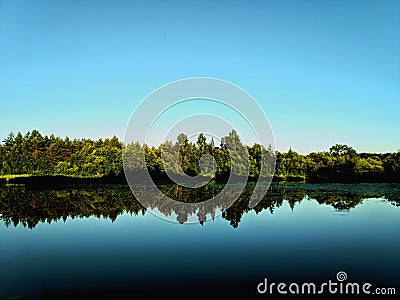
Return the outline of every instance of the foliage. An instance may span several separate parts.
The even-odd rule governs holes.
[[[167,141],[157,146],[142,145],[136,142],[125,145],[115,136],[110,139],[76,139],[72,140],[67,137],[43,136],[37,129],[24,135],[11,133],[0,144],[0,176],[29,175],[63,175],[87,177],[99,177],[122,174],[124,161],[125,171],[143,171],[147,168],[152,176],[163,177],[167,171],[192,176],[201,175],[218,179],[228,178],[231,173],[237,176],[248,176],[251,181],[260,177],[273,177],[278,180],[318,182],[385,181],[400,181],[400,152],[379,154],[373,153],[357,153],[351,146],[338,144],[323,152],[313,152],[306,155],[302,155],[291,149],[287,152],[273,151],[271,145],[266,148],[258,143],[248,147],[242,143],[236,131],[232,130],[229,134],[221,139],[220,145],[216,146],[214,140],[208,141],[201,132],[195,143],[191,142],[185,134],[181,133],[175,142]]]
[[[42,136],[36,129],[23,136],[20,132],[16,135],[10,133],[0,146],[0,175],[30,174],[31,175],[65,175],[88,176],[94,177],[108,175],[113,173],[118,175],[122,170],[122,162],[121,158],[122,144],[115,135],[113,138],[104,140],[100,139],[96,141],[88,139],[79,139],[71,140],[67,137],[63,139],[53,136]]]

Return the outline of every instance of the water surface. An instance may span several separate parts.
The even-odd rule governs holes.
[[[133,197],[128,187],[116,185],[60,188],[56,190],[31,190],[20,187],[4,187],[0,191],[0,299],[13,296],[40,297],[46,294],[76,298],[131,296],[150,292],[198,293],[203,292],[207,295],[218,292],[235,295],[239,292],[249,296],[256,294],[256,285],[266,277],[273,282],[324,282],[335,278],[338,271],[345,271],[352,282],[368,282],[375,286],[400,287],[400,184],[291,184],[287,185],[273,185],[262,201],[253,209],[249,209],[247,192],[232,206],[209,221],[190,224],[184,223],[188,216],[176,214],[182,224],[166,221],[151,214]],[[177,187],[167,186],[162,188],[167,195],[175,192]],[[200,199],[216,191],[219,187],[196,196]],[[167,207],[159,210],[168,212]]]

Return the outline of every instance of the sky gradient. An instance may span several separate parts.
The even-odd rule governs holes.
[[[23,133],[37,129],[44,133],[73,138],[103,138],[115,135],[122,139],[125,127],[132,112],[144,97],[157,88],[170,82],[189,77],[214,77],[234,83],[244,89],[256,99],[267,115],[274,133],[278,150],[287,151],[289,147],[301,153],[328,150],[333,144],[342,143],[352,146],[359,152],[393,152],[400,149],[400,1],[39,1],[0,0],[0,139],[4,139],[10,131]]]

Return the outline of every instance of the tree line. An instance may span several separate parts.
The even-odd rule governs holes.
[[[236,131],[232,130],[229,134],[221,139],[220,144],[216,145],[213,139],[209,143],[203,134],[199,134],[196,143],[191,142],[185,134],[180,134],[175,142],[167,141],[157,146],[142,145],[136,141],[125,146],[117,137],[96,140],[88,139],[74,139],[43,135],[37,129],[23,135],[20,131],[16,134],[11,133],[0,144],[0,175],[61,175],[83,177],[123,176],[124,169],[134,171],[147,169],[154,178],[166,177],[167,172],[182,173],[192,176],[200,174],[223,180],[231,173],[238,176],[249,175],[249,180],[273,177],[277,181],[342,182],[365,181],[369,182],[384,181],[400,182],[400,151],[393,153],[357,153],[351,146],[336,144],[327,151],[315,152],[303,155],[291,149],[286,152],[273,151],[271,146],[265,147],[259,144],[249,146],[242,143]],[[139,158],[144,153],[145,162]]]

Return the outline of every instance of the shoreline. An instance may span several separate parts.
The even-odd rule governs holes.
[[[106,185],[110,184],[123,185],[129,186],[124,173],[117,175],[113,175],[98,177],[83,177],[60,175],[20,175],[4,176],[0,178],[0,188],[9,185],[20,185],[32,187],[44,187],[67,186],[94,185]],[[360,178],[342,178],[344,179],[315,178],[311,180],[303,177],[296,177],[292,176],[285,178],[279,176],[275,176],[272,178],[264,178],[266,182],[279,183],[277,184],[294,183],[302,184],[335,183],[349,184],[362,183],[400,183],[400,180],[395,180],[388,178],[378,178],[360,180]],[[167,176],[159,176],[157,177],[153,178],[153,182],[158,185],[177,184],[171,181]],[[217,184],[226,184],[227,180],[227,176],[223,178],[211,179],[211,182]],[[247,183],[256,182],[259,178],[248,178]],[[205,182],[209,182],[210,178],[205,178]],[[244,178],[238,178],[238,180],[242,180]]]

